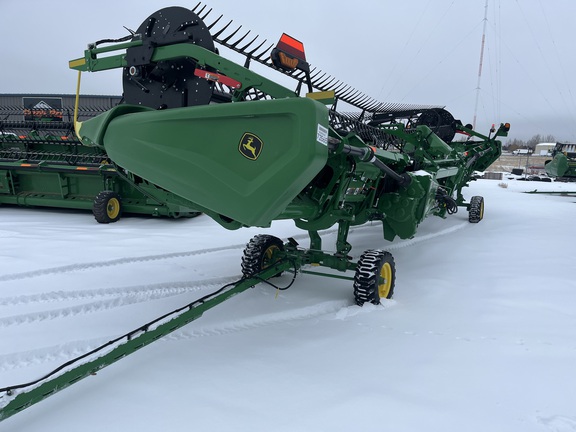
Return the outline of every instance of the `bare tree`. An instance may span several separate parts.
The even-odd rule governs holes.
[[[525,141],[516,138],[512,140],[508,140],[504,145],[504,146],[507,150],[511,152],[516,150],[520,148],[526,148],[526,144]]]
[[[527,148],[534,149],[538,143],[543,142],[540,134],[536,134],[527,141],[526,144]]]

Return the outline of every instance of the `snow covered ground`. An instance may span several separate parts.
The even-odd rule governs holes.
[[[395,299],[361,308],[353,305],[351,281],[300,275],[291,289],[278,293],[262,284],[226,302],[186,327],[1,423],[0,430],[24,432],[69,431],[311,431],[576,432],[576,217],[575,197],[521,193],[530,190],[576,190],[576,185],[507,181],[508,188],[499,187],[499,181],[479,180],[465,190],[465,196],[484,195],[487,204],[483,222],[469,225],[464,209],[447,219],[427,218],[413,240],[384,242],[379,223],[354,229],[350,238],[356,258],[366,249],[383,248],[392,252],[398,266]],[[89,213],[1,207],[0,220],[0,387],[35,379],[69,359],[199,297],[238,277],[243,246],[255,233],[268,232],[283,238],[303,234],[289,221],[274,223],[271,229],[224,230],[205,216],[184,221],[126,216],[116,224],[98,225]],[[325,247],[332,247],[334,232],[324,234]]]

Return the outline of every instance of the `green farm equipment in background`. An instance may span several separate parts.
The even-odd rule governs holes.
[[[548,176],[555,178],[558,181],[563,181],[567,182],[576,181],[576,144],[571,144],[557,143],[552,154],[553,159],[545,162],[545,170]]]
[[[5,204],[91,210],[99,223],[115,222],[125,213],[143,214],[173,217],[192,217],[201,213],[181,203],[178,197],[145,183],[137,184],[114,167],[103,149],[83,146],[75,135],[71,114],[69,120],[54,121],[22,119],[24,108],[0,108],[0,154],[0,204]],[[90,118],[104,110],[85,109],[80,112],[82,118]],[[72,112],[73,108],[60,111]],[[19,119],[10,120],[11,116]]]
[[[285,241],[268,234],[256,236],[247,244],[241,264],[241,279],[108,343],[34,382],[1,388],[8,401],[0,409],[0,421],[90,375],[200,317],[207,310],[261,282],[286,272],[310,274],[351,280],[355,304],[377,303],[393,296],[396,270],[393,256],[385,250],[372,249],[351,255],[352,245],[347,241],[350,228],[370,222],[381,222],[384,240],[413,238],[420,223],[431,214],[442,218],[466,208],[470,223],[478,223],[484,217],[484,199],[478,195],[466,200],[461,190],[474,178],[474,171],[483,171],[502,154],[498,137],[507,136],[510,124],[502,124],[484,136],[455,118],[441,106],[424,106],[381,103],[309,65],[301,42],[283,33],[278,43],[269,46],[239,29],[229,30],[231,22],[220,25],[221,16],[208,25],[205,20],[212,11],[199,4],[192,10],[174,6],[153,13],[129,36],[113,41],[109,39],[90,44],[83,57],[70,61],[69,67],[80,72],[122,69],[124,102],[93,118],[75,122],[75,131],[86,151],[108,156],[105,167],[147,191],[161,191],[177,198],[181,204],[206,214],[224,228],[269,227],[273,221],[290,219],[310,236],[309,247],[302,247],[292,238]],[[255,62],[296,80],[294,91],[250,69]],[[320,232],[337,225],[336,245],[331,252],[323,248]],[[244,55],[244,65],[239,65],[220,54],[220,49]],[[337,272],[311,271],[311,267],[331,268]],[[72,368],[72,363],[88,358],[88,362]]]

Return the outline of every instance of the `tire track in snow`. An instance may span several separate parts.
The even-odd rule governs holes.
[[[192,289],[200,289],[196,287],[211,286],[217,284],[226,284],[234,281],[241,277],[222,277],[193,281],[173,282],[134,286],[130,287],[123,287],[66,291],[54,291],[37,294],[16,296],[0,298],[0,306],[12,306],[28,304],[45,303],[73,300],[95,299],[100,297],[121,296],[126,296],[140,294],[150,291],[181,289],[189,290]]]
[[[227,278],[216,278],[202,281],[167,283],[125,288],[130,293],[126,294],[119,288],[114,288],[110,290],[117,298],[84,303],[79,305],[11,316],[0,318],[0,328],[16,325],[29,324],[99,312],[128,305],[166,298],[190,292],[223,285],[238,280],[232,276]],[[86,297],[82,297],[82,293],[74,292],[72,297],[66,297],[59,299],[86,298],[101,296],[101,294],[88,292]],[[108,290],[95,290],[105,292]]]
[[[338,301],[325,302],[291,311],[270,314],[219,323],[194,330],[180,330],[165,337],[164,340],[182,340],[229,334],[277,324],[329,316],[333,314],[335,319],[342,319],[360,312],[351,310],[350,302],[343,300]],[[29,351],[0,355],[0,371],[3,371],[62,360],[67,360],[96,348],[114,337],[72,342]],[[113,260],[71,265],[9,275],[0,276],[0,281],[30,278],[52,274],[157,260],[198,255],[220,251],[245,248],[245,244],[223,247],[176,253],[139,257],[130,257]],[[114,295],[126,296],[126,290],[134,292],[143,291],[154,291],[154,285],[146,286],[92,290],[86,294],[79,291],[67,293],[56,292],[29,296],[22,296],[5,299],[1,304],[16,304],[49,301],[55,301],[66,298],[70,299]],[[385,249],[392,250],[410,246],[463,229],[470,224],[465,222],[434,233],[388,245]],[[193,282],[185,291],[189,291],[195,283],[197,290],[212,284],[225,283],[234,278],[222,278],[219,282],[215,279]],[[176,284],[157,284],[156,289],[168,289]],[[368,224],[352,229],[351,231],[374,227]],[[308,239],[307,234],[292,236],[297,239]],[[323,235],[337,232],[336,228],[322,232]],[[374,310],[365,306],[361,312]],[[111,308],[105,306],[99,310]]]
[[[190,330],[179,330],[164,337],[165,340],[186,340],[209,336],[219,336],[288,322],[299,321],[326,316],[337,313],[343,309],[351,306],[351,301],[341,300],[334,300],[320,303],[310,306],[288,311],[266,314],[228,321],[219,322],[219,323],[207,326],[199,326],[199,328]]]
[[[365,310],[357,308],[360,312],[351,313],[345,311],[352,307],[350,301],[340,300],[335,300],[304,307],[289,311],[267,314],[223,322],[209,326],[203,326],[197,329],[187,330],[179,330],[162,338],[161,340],[170,341],[186,340],[223,335],[256,329],[273,325],[296,321],[333,316],[337,320],[344,311],[344,315],[352,315],[356,313],[364,313],[378,309],[376,305]],[[64,362],[81,355],[103,345],[118,336],[112,336],[82,341],[75,341],[43,348],[0,355],[0,371],[4,372],[10,370],[40,365],[44,363]]]
[[[331,300],[308,306],[301,307],[297,309],[249,317],[236,320],[222,322],[207,326],[200,326],[196,329],[186,330],[182,329],[165,336],[162,340],[171,341],[186,340],[209,336],[218,336],[280,324],[296,321],[300,321],[317,318],[321,318],[337,320],[345,320],[351,317],[361,314],[365,314],[390,308],[396,305],[395,300],[383,300],[381,304],[377,305],[366,303],[363,307],[359,307],[350,300]]]
[[[131,264],[153,261],[165,260],[206,254],[245,248],[246,243],[234,245],[190,251],[135,257],[127,257],[110,260],[81,263],[67,265],[24,272],[0,275],[0,282],[5,281],[11,281],[74,272]],[[469,222],[465,222],[434,233],[395,243],[383,248],[387,250],[393,250],[414,245],[421,242],[460,230],[469,225]],[[352,233],[359,230],[371,228],[375,226],[369,223],[364,225],[351,228],[350,231]],[[321,235],[329,235],[337,232],[337,229],[328,229],[320,232]],[[290,237],[299,240],[304,239],[308,239],[308,234],[299,234]]]
[[[10,274],[0,275],[0,282],[18,280],[46,276],[55,274],[59,274],[110,267],[131,264],[153,261],[174,259],[231,250],[242,249],[246,248],[246,243],[212,248],[201,249],[192,251],[176,252],[171,253],[136,257],[127,257],[103,261],[98,261],[73,264],[24,272]],[[290,237],[296,239],[308,239],[308,234],[298,234]],[[328,229],[320,232],[320,234],[331,234],[337,232],[337,229]],[[363,226],[355,227],[350,230],[352,232],[359,229],[372,227],[372,225],[365,225]]]
[[[133,264],[153,261],[166,260],[193,256],[246,248],[246,243],[212,248],[201,249],[192,251],[176,252],[171,253],[136,257],[127,257],[103,261],[88,262],[35,270],[25,272],[0,275],[0,282],[5,281],[10,281],[54,275],[109,267]],[[291,237],[297,239],[309,238],[307,234],[300,234]],[[325,234],[329,234],[337,231],[336,229],[332,229],[321,232]]]
[[[404,240],[394,244],[392,244],[384,249],[389,251],[394,250],[400,249],[406,247],[410,247],[420,243],[458,231],[470,226],[470,222],[462,222],[462,223],[455,225],[439,231],[410,239]]]
[[[47,276],[56,274],[60,274],[116,266],[153,261],[164,260],[193,256],[224,251],[245,248],[245,244],[228,246],[181,252],[135,257],[127,257],[104,261],[99,261],[66,265],[62,266],[42,269],[12,274],[0,275],[0,282]]]
[[[40,365],[47,363],[62,362],[62,363],[91,351],[113,339],[113,337],[108,338],[100,338],[88,340],[74,341],[49,347],[0,355],[0,371],[5,372],[11,370],[18,369]]]

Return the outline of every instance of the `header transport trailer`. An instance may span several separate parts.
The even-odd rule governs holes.
[[[319,275],[351,280],[355,304],[360,306],[367,302],[376,304],[393,295],[396,269],[391,253],[378,248],[351,255],[352,245],[347,242],[350,228],[370,221],[381,222],[384,240],[414,237],[419,224],[429,215],[445,218],[464,207],[472,224],[483,220],[484,200],[479,195],[466,200],[461,192],[477,171],[484,171],[501,153],[501,142],[496,138],[507,135],[510,125],[504,124],[484,136],[456,119],[441,106],[398,105],[379,102],[309,65],[301,42],[285,34],[271,46],[220,21],[205,22],[211,11],[199,3],[193,10],[177,7],[162,9],[149,16],[136,31],[119,40],[106,39],[89,45],[83,57],[70,61],[70,68],[83,72],[121,69],[124,89],[124,102],[103,114],[74,124],[77,136],[85,147],[105,152],[115,170],[136,184],[145,184],[172,194],[229,230],[245,227],[269,227],[274,220],[289,219],[310,235],[309,247],[302,247],[292,238],[285,241],[271,235],[257,235],[245,246],[240,279],[70,361],[36,381],[0,388],[0,419],[6,418],[111,364],[200,317],[207,310],[263,281],[279,289],[270,279],[283,273]],[[249,69],[255,61],[296,80],[296,90],[291,90]],[[323,251],[320,230],[338,225],[335,252]],[[216,45],[245,55],[244,65],[237,64],[220,55]],[[310,267],[334,269],[342,273],[314,271]]]

